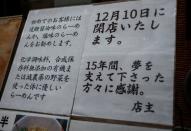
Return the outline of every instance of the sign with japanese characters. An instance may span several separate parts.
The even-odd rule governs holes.
[[[37,112],[58,115],[74,115],[99,118],[121,120],[135,122],[140,122],[157,124],[172,125],[173,119],[173,102],[175,43],[175,34],[176,0],[162,0],[158,1],[150,0],[140,0],[138,1],[132,1],[98,5],[77,6],[38,10],[31,11],[28,16],[13,62],[5,87],[2,93],[0,104],[0,108],[5,109],[12,109]]]
[[[68,125],[69,119],[68,117],[64,117],[47,115],[38,114],[30,113],[18,112],[14,111],[10,111],[0,110],[0,130],[3,131],[67,131],[68,129]]]
[[[73,113],[75,115],[79,115],[91,117],[103,118],[120,120],[171,125],[173,121],[173,90],[174,74],[175,40],[175,28],[176,6],[176,0],[162,0],[158,1],[150,0],[142,0],[138,1],[133,1],[100,5],[96,6],[91,14],[86,41],[80,69],[79,77],[75,99]]]
[[[60,8],[37,10],[31,11],[28,16],[21,38],[8,78],[1,100],[0,107],[13,109],[33,111],[48,113],[70,115],[72,107],[75,89],[76,88],[78,72],[79,70],[81,57],[86,34],[86,28],[88,17],[88,9],[91,7],[89,6],[81,6]]]
[[[70,126],[69,130],[72,131],[171,131],[171,129],[164,129],[150,128],[134,126],[121,125],[117,124],[111,124],[96,122],[81,121],[77,120],[71,120],[70,125]]]

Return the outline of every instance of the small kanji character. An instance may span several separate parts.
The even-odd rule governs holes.
[[[152,109],[154,105],[149,102],[148,101],[147,105],[144,106],[146,106],[146,110],[143,112],[156,112]]]
[[[121,84],[117,85],[116,92],[115,90],[116,94],[125,94],[126,92],[126,88],[125,90],[126,84],[124,83],[119,83]]]
[[[1,119],[0,123],[2,128],[7,124],[8,124],[9,117],[7,116],[2,116]]]
[[[58,71],[58,67],[60,66],[56,65],[53,67],[53,69],[56,73]]]
[[[112,14],[110,21],[114,19],[115,20],[117,21],[119,18],[119,11],[113,11]]]
[[[109,64],[108,70],[111,70],[112,69],[117,71],[118,69],[118,61],[110,61]]]
[[[112,22],[112,23],[108,25],[108,27],[105,32],[108,32],[113,33],[117,31],[117,27],[118,23],[114,22]]]
[[[139,90],[137,89],[139,89],[139,85],[137,84],[130,84],[128,85],[127,86],[127,94],[138,95]]]
[[[120,75],[120,81],[123,81],[123,78],[126,78],[127,72],[119,72],[121,73],[117,73],[117,75]]]
[[[102,59],[99,63],[99,67],[97,68],[101,68],[102,71],[104,68],[107,68],[106,61],[102,61]]]
[[[94,27],[93,33],[104,33],[105,27],[105,23],[98,23],[100,24],[96,24]]]
[[[141,18],[145,17],[149,17],[149,10],[151,9],[148,8],[144,8],[146,9],[141,9],[141,13],[140,16]]]
[[[90,81],[90,82],[94,80],[92,79],[93,73],[89,71],[86,75],[85,73],[86,79],[83,81]]]
[[[83,89],[84,92],[88,93],[90,89],[90,88],[92,85],[92,84],[88,82],[84,85],[82,86],[86,88]]]
[[[142,110],[142,105],[144,105],[140,102],[138,100],[135,104],[134,102],[134,105],[132,109],[131,110],[131,111],[135,111],[137,114],[137,112],[141,112]]]
[[[57,81],[60,82],[64,81],[63,80],[64,75],[62,74],[63,75],[58,75]]]
[[[135,70],[139,69],[139,67],[143,66],[141,65],[141,61],[139,60],[135,60],[132,65],[132,69],[133,67],[132,71],[136,71]]]

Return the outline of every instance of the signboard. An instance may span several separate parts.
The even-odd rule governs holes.
[[[148,0],[142,0],[98,5],[78,6],[30,11],[29,15],[24,29],[21,38],[1,100],[0,108],[40,112],[61,115],[72,115],[109,119],[165,125],[172,125],[173,121],[173,102],[175,42],[175,34],[176,0],[162,0],[158,1]]]
[[[73,114],[74,115],[121,120],[139,122],[163,124],[168,125],[172,125],[173,121],[173,96],[174,68],[175,46],[175,28],[176,6],[176,0],[162,0],[158,1],[148,0],[142,0],[140,1],[133,1],[100,5],[96,6],[91,14],[90,21],[88,25],[88,34],[86,38],[85,47],[82,59],[74,105]]]
[[[70,115],[73,102],[74,94],[77,82],[77,78],[78,74],[83,47],[84,39],[85,41],[87,20],[89,6],[77,6],[75,7],[57,8],[53,9],[35,10],[30,12],[27,19],[21,38],[6,85],[1,99],[1,103],[0,107],[4,108],[33,111],[49,113],[58,114]]]

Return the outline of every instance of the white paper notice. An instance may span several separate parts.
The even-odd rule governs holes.
[[[78,6],[74,7],[70,7],[38,10],[31,11],[28,16],[14,60],[12,66],[1,101],[0,108],[7,108],[40,112],[70,115],[72,107],[75,89],[77,84],[77,77],[79,72],[81,57],[83,49],[86,33],[86,28],[90,6]]]
[[[14,111],[10,111],[0,110],[0,130],[3,131],[37,131],[35,130],[42,131],[67,131],[68,129],[69,117],[65,117],[46,115],[30,113],[18,112]]]
[[[158,1],[148,0],[141,0],[139,1],[132,1],[96,6],[90,18],[90,22],[88,26],[88,33],[81,65],[75,100],[73,112],[74,115],[121,120],[172,125],[173,119],[173,88],[174,74],[175,40],[175,28],[176,6],[176,0],[162,0]]]
[[[149,128],[143,127],[129,126],[125,125],[111,124],[102,123],[94,122],[79,121],[75,120],[71,120],[69,131],[172,131],[169,129],[163,129]]]

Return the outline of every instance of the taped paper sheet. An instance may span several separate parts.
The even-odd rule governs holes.
[[[78,6],[74,7],[69,7],[49,9],[37,10],[31,11],[28,16],[17,51],[13,62],[12,66],[1,101],[0,108],[6,108],[41,112],[57,114],[61,114],[70,115],[73,102],[74,94],[77,83],[77,78],[79,70],[81,58],[84,42],[86,35],[86,28],[90,6]]]
[[[158,1],[148,0],[142,0],[138,1],[133,1],[110,4],[107,4],[95,6],[88,26],[88,34],[86,38],[85,47],[82,60],[76,94],[73,112],[73,115],[77,115],[100,118],[112,119],[139,122],[172,125],[173,121],[173,90],[174,74],[175,38],[176,0],[162,0]]]
[[[112,124],[101,123],[95,122],[79,121],[75,120],[71,120],[69,131],[172,131],[169,129],[164,129],[148,128],[144,127],[128,126],[126,125]]]

